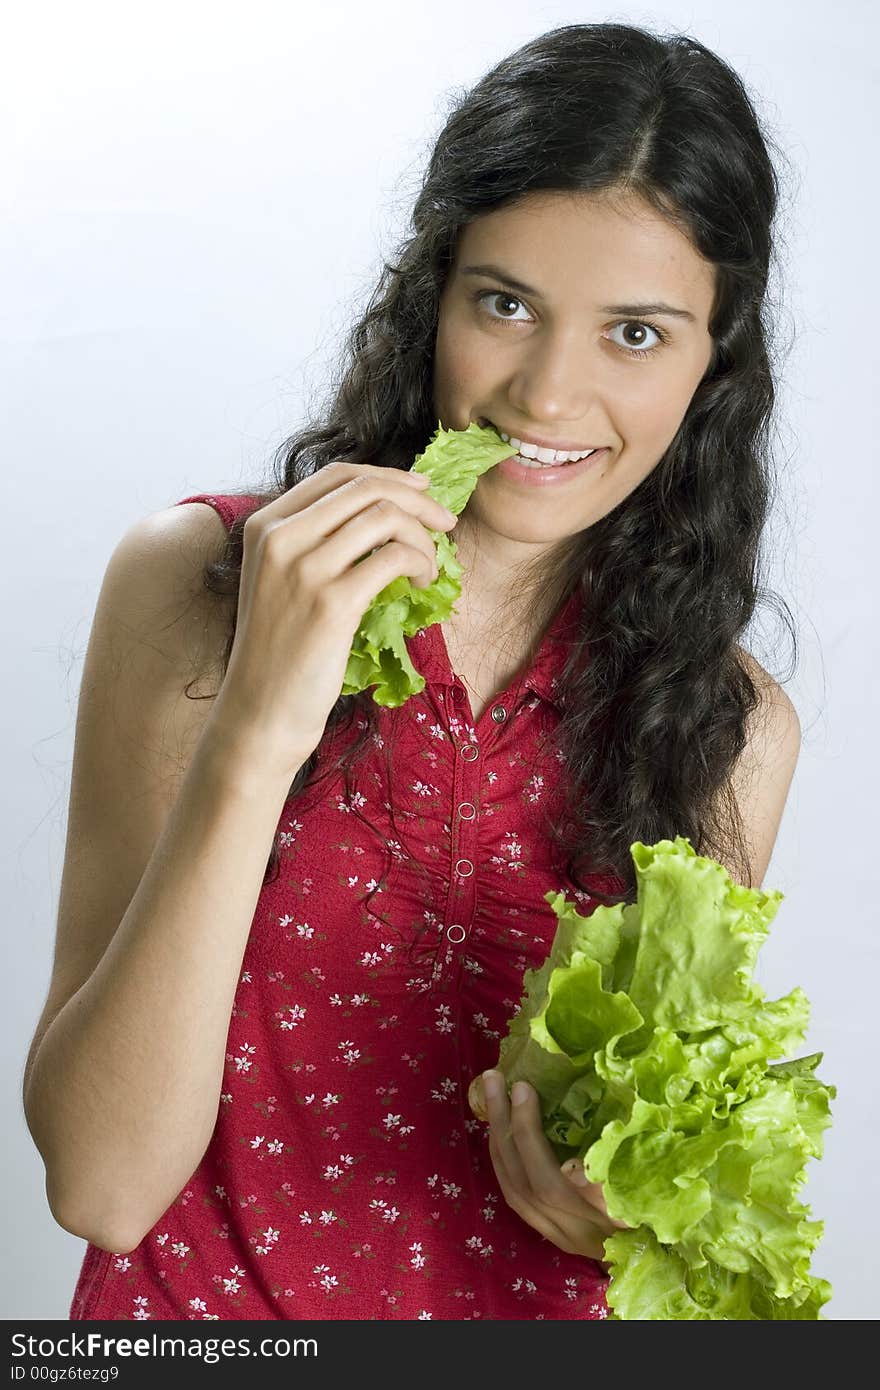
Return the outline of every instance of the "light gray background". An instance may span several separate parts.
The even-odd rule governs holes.
[[[2,866],[7,965],[3,980],[4,1232],[2,1316],[66,1319],[85,1244],[55,1225],[45,1200],[43,1164],[25,1126],[19,1093],[24,1061],[48,983],[63,854],[75,716],[84,652],[102,575],[112,549],[133,520],[188,495],[261,480],[272,449],[297,426],[334,360],[338,337],[368,296],[406,218],[418,176],[452,94],[524,42],[560,24],[612,19],[693,34],[738,69],[791,161],[780,334],[790,343],[780,398],[780,499],[774,521],[775,582],[797,618],[802,662],[788,687],[803,724],[802,754],[765,886],[786,894],[758,970],[770,998],[802,985],[814,1010],[804,1051],[825,1050],[820,1075],[840,1088],[822,1162],[812,1163],[806,1198],[827,1227],[812,1268],[835,1284],[830,1319],[876,1317],[878,1179],[872,1100],[877,1085],[876,712],[880,706],[876,633],[878,354],[877,232],[878,10],[866,0],[827,4],[704,0],[652,10],[513,0],[292,4],[35,2],[6,11],[0,73],[0,235],[4,584]],[[750,636],[753,653],[777,673],[788,655],[769,650],[773,628]]]

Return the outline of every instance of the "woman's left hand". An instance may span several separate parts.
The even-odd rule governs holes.
[[[524,1082],[515,1082],[508,1102],[504,1075],[498,1071],[488,1071],[481,1074],[489,1125],[489,1152],[505,1200],[520,1217],[564,1252],[603,1261],[605,1237],[629,1226],[608,1216],[600,1184],[588,1182],[579,1159],[560,1166],[542,1128],[539,1099],[533,1087]]]

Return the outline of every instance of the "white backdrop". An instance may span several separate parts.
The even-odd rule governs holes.
[[[785,236],[782,335],[790,344],[780,398],[780,493],[773,523],[774,582],[797,619],[801,662],[788,687],[804,729],[800,761],[765,886],[786,894],[757,973],[772,998],[800,984],[814,1005],[805,1051],[824,1050],[820,1076],[839,1088],[824,1158],[813,1165],[805,1196],[827,1227],[812,1268],[835,1285],[829,1319],[875,1319],[879,1194],[871,1098],[876,1093],[877,935],[874,828],[877,763],[876,519],[878,466],[876,168],[878,9],[867,0],[826,4],[705,0],[653,10],[528,0],[348,0],[309,8],[291,3],[30,3],[5,7],[0,75],[0,438],[7,594],[4,605],[2,866],[7,965],[3,980],[4,1230],[2,1316],[66,1319],[85,1244],[54,1224],[45,1198],[43,1165],[24,1124],[20,1090],[25,1056],[48,984],[63,855],[75,715],[85,646],[103,572],[113,548],[132,521],[196,491],[220,491],[262,478],[273,448],[297,427],[333,363],[342,332],[369,294],[407,219],[412,194],[451,95],[529,39],[561,24],[614,20],[691,33],[737,68],[793,166]],[[746,644],[774,670],[759,631]]]

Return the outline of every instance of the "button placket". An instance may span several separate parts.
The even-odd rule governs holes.
[[[466,737],[453,740],[455,748],[452,771],[451,869],[445,916],[447,949],[460,965],[460,952],[455,949],[467,940],[472,922],[475,898],[476,822],[477,816],[480,749],[477,743]],[[464,700],[464,690],[456,684],[451,691],[453,700],[460,705]]]

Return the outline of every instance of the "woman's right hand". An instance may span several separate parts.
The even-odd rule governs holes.
[[[273,769],[285,768],[291,778],[320,742],[330,712],[340,695],[354,635],[370,602],[394,579],[405,574],[417,587],[428,587],[437,577],[434,541],[428,531],[450,530],[457,519],[429,495],[427,475],[337,460],[305,479],[249,517],[243,529],[243,555],[235,635],[227,669],[211,715],[257,750]]]

